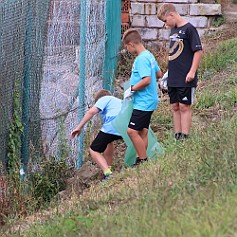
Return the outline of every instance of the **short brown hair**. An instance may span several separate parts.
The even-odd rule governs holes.
[[[102,89],[98,91],[95,96],[95,102],[96,102],[102,97],[107,96],[111,96],[112,95],[110,91],[103,89]]]
[[[169,3],[164,3],[159,7],[157,15],[158,19],[162,20],[163,18],[163,17],[167,16],[170,12],[174,12],[177,13],[176,9],[174,5],[175,4]]]
[[[131,42],[135,44],[138,44],[142,42],[141,36],[140,36],[139,32],[135,29],[129,28],[131,29],[129,29],[124,32],[122,40],[124,44],[127,44]]]

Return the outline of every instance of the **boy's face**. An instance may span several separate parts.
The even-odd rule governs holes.
[[[123,46],[127,49],[128,53],[129,52],[132,54],[136,54],[137,53],[133,43],[131,42],[128,43]]]
[[[162,20],[164,23],[164,27],[168,26],[166,27],[170,27],[172,28],[176,26],[175,17],[174,19],[174,14],[171,12],[169,13],[165,16],[162,18]]]

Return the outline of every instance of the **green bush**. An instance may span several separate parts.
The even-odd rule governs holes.
[[[32,190],[32,197],[38,208],[46,205],[54,198],[57,193],[65,189],[66,185],[66,181],[70,176],[71,178],[72,172],[65,159],[58,160],[55,158],[51,158],[50,160],[39,163],[40,171],[34,172],[29,176],[29,180],[31,184]]]

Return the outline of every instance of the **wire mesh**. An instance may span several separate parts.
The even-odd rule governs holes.
[[[39,2],[34,0],[32,1],[14,0],[16,1],[0,1],[0,8],[0,68],[1,72],[0,76],[1,88],[0,87],[1,97],[0,99],[1,103],[0,112],[1,116],[0,127],[0,139],[1,145],[0,160],[6,161],[8,133],[12,118],[13,95],[15,82],[17,81],[21,86],[21,93],[23,112],[23,117],[27,114],[27,122],[29,130],[26,132],[32,135],[32,143],[36,143],[34,138],[39,137],[41,127],[36,125],[38,120],[38,125],[39,125],[39,106],[36,106],[39,99],[39,95],[40,75],[43,49],[44,25],[45,19],[47,15],[47,3],[50,2],[45,0]],[[23,95],[27,91],[28,100],[27,105]],[[29,88],[25,88],[26,84],[25,83],[27,80]],[[27,142],[25,147],[29,147],[29,142]],[[36,121],[34,117],[38,117]]]
[[[78,140],[70,140],[70,132],[77,126],[79,113],[84,112],[92,105],[94,93],[103,87],[103,71],[106,46],[106,4],[106,0],[86,0],[86,20],[81,22],[80,9],[81,0],[14,0],[8,1],[0,0],[0,85],[0,140],[1,144],[0,151],[0,161],[6,162],[8,133],[12,118],[14,85],[16,80],[21,84],[22,120],[24,127],[24,134],[22,138],[21,157],[25,164],[30,160],[37,163],[43,156],[50,157],[66,157],[73,166],[77,163],[78,155]],[[85,55],[81,55],[80,29],[85,26],[86,33]],[[85,128],[90,137],[94,137],[97,118],[90,125]],[[80,87],[79,75],[81,66],[85,69],[84,86]],[[80,61],[81,56],[85,57],[84,66]],[[83,101],[78,101],[82,92],[84,96]]]
[[[70,141],[70,131],[77,126],[79,110],[84,111],[91,105],[94,92],[102,86],[101,76],[104,52],[105,32],[104,9],[104,1],[95,1],[91,0],[86,2],[86,22],[82,23],[86,25],[86,46],[85,65],[81,65],[80,60],[80,5],[80,1],[52,1],[48,23],[47,38],[47,44],[44,61],[44,65],[40,107],[41,111],[42,134],[44,153],[49,156],[61,157],[60,140],[65,135],[67,143],[63,145],[68,147],[69,157],[75,164],[78,154],[78,147],[77,140]],[[78,88],[80,67],[85,67],[85,87]],[[79,107],[79,100],[78,96],[81,92],[85,95],[85,103]]]

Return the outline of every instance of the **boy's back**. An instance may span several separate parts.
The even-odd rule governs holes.
[[[111,124],[111,121],[116,118],[121,109],[122,104],[122,100],[119,99],[113,96],[106,96],[102,97],[93,105],[99,109],[99,113],[101,116],[103,123],[101,130],[103,132],[110,134],[119,135],[116,130],[115,130]]]
[[[130,84],[133,85],[137,84],[144,77],[145,77],[149,76],[151,79],[150,84],[141,90],[137,91],[134,94],[134,109],[145,111],[152,111],[156,109],[158,104],[158,94],[156,80],[156,72],[160,70],[156,61],[155,57],[147,50],[146,50],[142,52],[136,58],[133,65],[131,78],[130,79]]]

